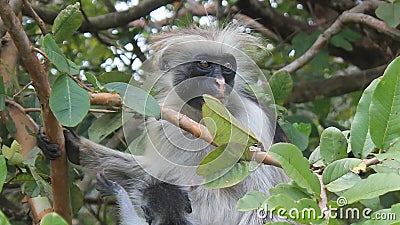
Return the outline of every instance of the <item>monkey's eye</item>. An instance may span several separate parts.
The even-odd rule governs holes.
[[[228,69],[231,70],[232,70],[232,66],[231,63],[227,62],[229,63],[225,63],[223,66]]]
[[[201,60],[199,63],[200,66],[204,68],[208,68],[210,66],[208,62],[205,60]]]

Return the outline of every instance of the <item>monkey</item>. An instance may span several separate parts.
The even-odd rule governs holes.
[[[256,85],[262,75],[256,64],[249,56],[253,51],[262,48],[261,40],[255,36],[241,31],[241,27],[230,25],[224,28],[204,28],[194,27],[171,30],[153,37],[152,42],[153,55],[143,65],[146,81],[143,87],[149,90],[154,90],[158,102],[179,112],[198,122],[202,122],[203,94],[208,94],[220,100],[236,120],[253,132],[265,151],[275,142],[288,142],[287,137],[276,121],[276,115],[268,108],[261,106],[251,91],[251,85]],[[279,221],[279,218],[259,218],[256,211],[240,212],[236,210],[236,202],[249,191],[262,191],[269,195],[268,190],[278,184],[289,182],[289,178],[282,169],[269,165],[258,166],[245,180],[231,187],[215,189],[207,189],[203,185],[206,181],[196,173],[196,168],[204,157],[215,148],[209,143],[163,120],[148,118],[145,124],[145,134],[135,147],[145,150],[142,154],[135,155],[113,150],[67,131],[64,132],[68,157],[71,162],[93,171],[99,171],[106,167],[109,178],[117,182],[129,193],[134,193],[138,187],[133,181],[138,179],[150,182],[154,179],[180,186],[195,186],[188,194],[192,205],[192,216],[202,225],[226,224],[245,225],[258,225],[273,221]],[[60,150],[53,146],[48,147],[49,141],[38,145],[45,152],[56,152]],[[38,142],[44,141],[38,135]]]
[[[137,198],[142,198],[138,201],[143,205],[140,206],[143,211],[145,221],[141,218],[139,216],[131,202],[128,193],[117,183],[108,179],[107,178],[104,170],[97,173],[96,178],[97,179],[96,188],[100,193],[101,197],[111,196],[112,195],[116,197],[117,205],[119,206],[120,222],[121,225],[142,225],[146,224],[153,225],[194,225],[193,221],[190,221],[188,216],[192,211],[190,200],[187,193],[181,188],[177,186],[163,182],[158,181],[150,184],[144,183],[143,187],[135,194]]]

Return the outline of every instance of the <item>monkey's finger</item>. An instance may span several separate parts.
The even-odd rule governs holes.
[[[44,147],[39,146],[39,144],[38,143],[39,148],[41,148],[43,153],[47,159],[52,160],[54,160],[60,157],[62,153],[59,147],[59,145],[55,144],[46,144],[46,146]]]
[[[40,139],[45,142],[50,143],[50,139],[44,132],[44,127],[41,125],[39,128],[39,132],[37,136],[37,139]]]

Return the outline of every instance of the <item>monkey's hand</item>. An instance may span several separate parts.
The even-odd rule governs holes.
[[[42,151],[46,158],[50,159],[48,160],[53,160],[59,158],[61,155],[61,150],[58,144],[51,143],[50,140],[49,136],[47,136],[44,132],[44,127],[42,126],[39,127],[39,132],[36,137],[37,141],[37,145]]]
[[[103,170],[97,173],[96,176],[97,183],[96,184],[96,190],[99,191],[100,195],[102,198],[107,196],[118,195],[119,192],[124,189],[121,186],[115,182],[108,179],[105,174],[105,170],[103,168]]]
[[[61,150],[59,145],[54,143],[51,143],[49,136],[44,133],[44,127],[40,125],[39,132],[36,137],[37,141],[37,145],[42,151],[46,158],[50,159],[48,160],[53,160],[59,158],[61,155]],[[76,134],[66,128],[63,127],[63,131],[65,139],[67,155],[69,160],[73,163],[79,165],[79,142],[80,144],[79,138]]]

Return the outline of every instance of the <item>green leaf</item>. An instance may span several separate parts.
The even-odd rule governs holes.
[[[237,210],[242,212],[244,211],[248,211],[255,210],[261,207],[262,203],[266,200],[267,196],[264,192],[255,191],[251,191],[247,193],[246,194],[244,197],[240,198],[238,202],[237,203],[236,208]]]
[[[355,168],[360,167],[365,167],[365,163],[360,159],[350,158],[343,158],[345,159],[340,159],[328,165],[325,169],[323,173],[323,184],[327,184],[343,176]]]
[[[54,21],[52,32],[53,32],[56,42],[60,42],[67,39],[74,34],[74,32],[78,30],[82,23],[83,19],[79,7],[80,9],[80,3],[78,2],[73,5],[68,6],[58,14]]]
[[[79,74],[80,70],[80,67],[76,64],[70,60],[68,58],[67,61],[69,65],[69,71],[65,72],[68,73],[71,75],[75,75]]]
[[[386,152],[387,153],[375,154],[374,154],[376,158],[380,161],[382,161],[386,159],[395,159],[400,161],[400,151],[397,150],[399,149],[394,150]]]
[[[400,190],[400,175],[392,173],[378,173],[371,175],[365,179],[357,183],[352,187],[345,192],[342,196],[346,199],[348,204],[349,204],[365,199],[369,199],[377,197],[392,191],[396,191]]]
[[[11,225],[8,220],[5,214],[0,210],[0,225]]]
[[[304,189],[300,187],[294,182],[289,182],[291,183],[281,183],[276,186],[273,188],[269,189],[270,196],[271,195],[275,195],[282,194],[287,196],[294,200],[299,200],[305,198],[312,198],[312,195],[311,195]]]
[[[97,79],[101,82],[105,84],[108,83],[116,82],[129,83],[132,79],[132,75],[127,73],[116,71],[112,71],[110,72],[106,72],[98,76]]]
[[[80,188],[74,183],[75,184],[70,184],[70,194],[71,198],[72,214],[75,215],[78,213],[81,208],[82,208],[84,199],[83,194]]]
[[[143,90],[134,86],[125,83],[119,82],[111,82],[113,83],[108,83],[103,86],[107,88],[114,90],[121,95],[123,104],[127,107],[142,115],[155,117],[158,120],[161,116],[161,111],[158,103],[150,94]]]
[[[0,193],[2,190],[3,186],[6,179],[7,173],[7,167],[5,159],[6,158],[2,155],[0,155]]]
[[[297,58],[306,52],[312,45],[321,33],[321,31],[317,31],[309,35],[300,32],[293,37],[292,42],[293,46],[295,50],[295,57]],[[320,50],[317,54],[308,64],[315,68],[315,70],[320,71],[326,68],[328,64],[329,56],[327,45]]]
[[[0,76],[0,111],[3,111],[5,108],[5,95],[6,95],[4,83],[3,78],[3,76]]]
[[[240,143],[249,146],[253,145],[259,142],[255,136],[252,131],[247,128],[242,126],[239,121],[230,114],[230,113],[219,100],[209,95],[202,95],[205,102],[202,108],[203,119],[208,129],[214,138],[214,142],[219,146],[230,142]]]
[[[320,154],[320,149],[318,146],[316,149],[312,151],[309,157],[309,161],[311,165],[312,164],[315,167],[321,167],[325,165],[325,163],[324,163],[322,158]]]
[[[375,211],[376,210],[379,208],[380,208],[380,198],[378,197],[369,199],[361,200],[360,203],[366,207],[371,209]]]
[[[286,143],[278,143],[271,146],[269,153],[274,159],[280,163],[287,175],[301,187],[306,189],[307,191],[315,196],[320,196],[320,184],[317,176],[310,171],[308,160],[304,158],[301,152],[295,145]]]
[[[51,185],[47,182],[46,182],[42,176],[40,176],[37,170],[37,168],[30,166],[29,165],[29,169],[31,174],[34,179],[36,184],[36,188],[39,188],[38,192],[38,196],[39,194],[43,196],[52,197],[52,189]]]
[[[348,189],[355,185],[357,182],[361,181],[361,177],[356,174],[352,172],[349,172],[344,175],[334,180],[325,186],[329,192],[337,193]]]
[[[95,90],[106,91],[106,90],[102,85],[97,79],[96,76],[90,73],[86,72],[85,75],[86,78],[88,82],[92,84]]]
[[[309,123],[293,123],[292,125],[299,131],[305,135],[306,135],[307,139],[310,135],[312,130],[311,124]]]
[[[84,118],[87,114],[90,108],[90,101],[89,94],[82,88],[77,84],[71,78],[64,74],[58,77],[54,83],[50,97],[50,107],[55,116],[60,123],[65,126],[69,127],[73,127],[80,123]]]
[[[322,132],[320,142],[320,153],[322,158],[328,163],[332,162],[339,159],[346,158],[347,156],[347,140],[343,133],[338,129],[334,127],[328,127]]]
[[[41,225],[68,225],[68,224],[61,216],[54,212],[50,213],[49,213],[44,216],[41,222]]]
[[[353,49],[353,47],[351,43],[352,42],[361,40],[362,36],[356,32],[355,32],[350,29],[346,28],[339,33],[335,35],[329,40],[332,45],[342,48],[348,51],[352,51]]]
[[[374,145],[371,139],[369,129],[369,110],[372,98],[372,95],[380,79],[374,79],[370,84],[365,90],[359,101],[354,119],[351,126],[350,135],[350,139],[351,149],[354,155],[358,158],[363,158],[367,157],[369,153],[371,153],[375,146]]]
[[[318,37],[321,32],[319,31],[317,31],[313,33],[309,35],[308,35],[304,33],[300,32],[295,35],[292,40],[292,43],[296,51],[295,52],[295,56],[296,58],[300,56],[306,52],[312,45]]]
[[[281,122],[280,124],[282,128],[287,136],[289,138],[290,142],[297,146],[301,151],[305,150],[307,147],[309,142],[308,137],[303,133],[296,129],[291,123],[287,122]],[[308,123],[309,127],[309,132],[311,132],[311,127]]]
[[[249,176],[256,166],[253,164],[257,164],[256,162],[252,161],[242,161],[238,163],[237,163],[228,171],[225,170],[219,173],[214,173],[212,176],[206,177],[206,181],[204,185],[203,186],[210,189],[223,188],[230,187],[239,183]]]
[[[274,209],[273,212],[274,214],[279,213],[279,216],[284,216],[291,220],[298,221],[304,224],[315,224],[313,223],[321,219],[321,211],[316,201],[308,198],[297,200],[293,200],[286,195],[280,194],[278,195],[274,195],[267,199],[263,204],[269,208],[266,209]]]
[[[384,160],[383,163],[375,165],[371,165],[370,167],[375,171],[378,173],[393,173],[400,174],[400,162],[396,160]]]
[[[291,94],[293,87],[293,81],[290,75],[287,71],[283,71],[275,73],[274,73],[272,77],[270,78],[269,83],[272,92],[275,100],[275,104],[282,105],[290,94]]]
[[[208,176],[224,169],[229,168],[235,165],[239,161],[243,154],[246,149],[245,145],[232,142],[225,144],[218,147],[206,155],[204,159],[200,163],[196,171],[198,175],[203,176]]]
[[[392,3],[386,2],[384,2],[379,5],[379,6],[375,11],[376,14],[378,18],[382,19],[387,24],[392,27],[398,27],[396,26],[400,24],[400,3],[398,2],[390,2]]]
[[[110,134],[122,126],[122,113],[108,113],[103,115],[94,121],[91,125],[88,130],[88,133],[89,139],[97,143],[99,143]]]
[[[382,78],[377,85],[373,94],[370,109],[370,133],[373,141],[377,148],[382,149],[386,149],[400,137],[400,82],[400,57],[398,57],[392,61],[386,69]]]
[[[79,69],[77,65],[68,59],[66,57],[53,38],[50,34],[47,34],[43,39],[43,47],[47,57],[55,66],[59,71],[67,73],[73,75],[75,75],[79,73]]]
[[[9,165],[21,165],[24,161],[25,160],[23,156],[21,155],[20,150],[21,152],[21,147],[19,143],[15,140],[14,140],[11,145],[11,147],[6,147],[8,146],[3,145],[2,149],[2,153],[7,160]]]

